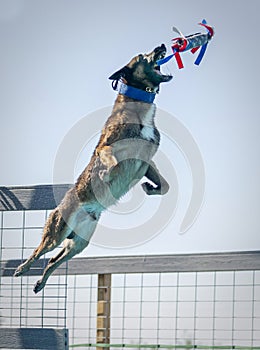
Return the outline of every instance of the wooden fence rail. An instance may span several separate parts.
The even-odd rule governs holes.
[[[90,257],[74,258],[68,262],[68,269],[59,268],[53,273],[57,275],[63,275],[66,273],[70,275],[99,274],[138,273],[176,272],[195,272],[218,271],[232,271],[255,270],[260,270],[260,251],[252,251],[248,252],[213,253],[197,254],[185,254],[163,255],[124,256],[102,257]],[[14,260],[2,261],[1,272],[1,276],[12,276],[16,268],[21,262],[21,260],[12,259]],[[41,275],[48,260],[42,259],[34,263],[34,268],[27,272],[27,275]]]

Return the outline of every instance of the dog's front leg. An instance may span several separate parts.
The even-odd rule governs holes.
[[[159,172],[159,171],[154,163],[154,162],[151,161],[145,176],[149,180],[153,182],[156,186],[156,187],[151,184],[147,182],[143,183],[142,186],[143,190],[149,195],[163,195],[167,193],[169,189],[169,185],[167,182]]]
[[[99,175],[102,181],[103,180],[104,182],[108,182],[111,180],[110,177],[111,171],[118,163],[118,162],[115,156],[113,155],[112,148],[111,146],[106,146],[99,150],[98,155],[102,164],[107,168],[99,171]]]

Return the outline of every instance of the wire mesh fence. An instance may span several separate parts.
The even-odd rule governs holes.
[[[226,272],[164,273],[142,274],[117,274],[112,276],[110,344],[121,344],[122,348],[128,346],[154,346],[167,348],[176,346],[199,347],[205,346],[212,347],[242,347],[246,348],[255,347],[260,348],[260,271],[224,271]],[[85,348],[92,348],[96,343],[96,276],[88,276],[87,281],[84,276],[70,276],[68,282],[69,290],[77,290],[74,295],[68,294],[68,309],[72,307],[73,312],[69,313],[68,324],[71,330],[71,344],[85,344]]]
[[[66,324],[66,307],[67,295],[66,282],[67,278],[66,274],[51,277],[48,290],[46,288],[40,296],[36,296],[32,291],[32,287],[35,282],[35,276],[27,275],[17,278],[12,276],[14,266],[10,269],[12,273],[6,275],[1,277],[0,290],[0,327],[46,327],[65,328]],[[1,263],[3,267],[3,262],[15,259],[16,263],[20,263],[31,254],[33,250],[39,242],[44,222],[48,214],[47,211],[12,211],[8,212],[1,212],[1,247],[0,251]],[[32,267],[33,274],[37,274],[37,271],[41,271],[44,266],[44,260],[40,260],[39,264],[35,267]],[[62,268],[65,272],[67,267],[66,263]]]
[[[24,259],[28,257],[39,242],[45,220],[48,214],[47,210],[0,211],[0,229],[1,233],[0,244],[1,277],[0,284],[0,328],[69,328],[70,346],[84,349],[103,348],[117,349],[122,348],[191,348],[260,349],[260,262],[259,253],[244,255],[240,253],[221,255],[210,254],[206,257],[193,255],[162,257],[147,257],[77,258],[59,268],[56,274],[51,276],[46,287],[40,294],[34,295],[32,287],[49,257],[48,255],[32,268],[30,273],[18,278],[12,277],[15,267]],[[110,288],[110,300],[101,300],[104,305],[109,302],[109,314],[99,313],[100,306],[99,293],[99,277],[102,273],[111,274],[111,284],[100,288]],[[104,341],[97,342],[97,328],[101,328],[99,321],[109,316],[109,327],[104,327],[103,331]],[[106,333],[109,332],[109,342],[105,341]]]

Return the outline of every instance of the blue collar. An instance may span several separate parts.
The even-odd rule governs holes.
[[[118,93],[133,99],[148,103],[153,103],[154,99],[155,99],[156,93],[144,91],[131,86],[129,86],[123,83],[121,83],[119,87],[118,89],[117,87]]]

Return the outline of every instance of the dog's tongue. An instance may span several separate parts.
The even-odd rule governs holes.
[[[161,71],[160,70],[160,66],[155,66],[154,70],[155,70],[157,74],[162,75]]]

